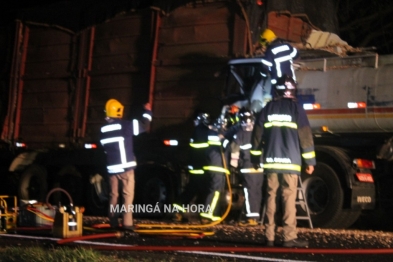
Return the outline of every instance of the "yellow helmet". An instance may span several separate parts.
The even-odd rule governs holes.
[[[107,117],[116,118],[122,118],[123,116],[124,107],[120,102],[115,99],[110,99],[106,102],[105,109],[106,115]]]
[[[260,44],[263,46],[265,46],[275,40],[277,37],[273,31],[269,29],[265,29],[263,33],[260,36]]]

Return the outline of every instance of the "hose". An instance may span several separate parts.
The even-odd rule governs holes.
[[[124,234],[120,232],[114,232],[110,233],[105,233],[99,234],[89,235],[74,237],[63,239],[57,241],[58,244],[63,244],[77,241],[81,240],[96,239],[109,238],[116,237],[118,238],[123,236]]]
[[[357,254],[355,255],[368,254],[372,255],[379,254],[393,254],[393,249],[389,248],[371,249],[337,249],[315,248],[294,248],[272,247],[230,247],[226,246],[222,247],[212,246],[113,246],[97,245],[91,248],[102,250],[132,251],[199,251],[222,252],[264,253],[286,253],[309,254]]]
[[[135,232],[139,232],[139,228],[164,228],[168,227],[177,229],[188,228],[205,228],[212,227],[220,223],[226,218],[230,211],[232,204],[232,189],[230,183],[229,174],[225,173],[228,188],[229,196],[228,205],[226,210],[219,220],[215,221],[212,221],[211,223],[200,225],[165,225],[159,224],[161,225],[153,224],[138,224],[137,223]],[[221,155],[223,161],[223,165],[225,169],[227,169],[227,165],[222,148],[223,147],[220,147]]]
[[[49,216],[37,209],[33,207],[27,207],[26,210],[29,210],[27,211],[31,212],[37,216],[45,220],[52,222],[54,222],[54,219],[53,218]]]
[[[117,251],[197,251],[224,252],[255,253],[286,253],[309,254],[322,254],[363,255],[393,254],[393,248],[367,248],[349,249],[341,248],[343,249],[331,248],[333,249],[325,248],[294,248],[272,247],[248,247],[226,246],[151,246],[135,246],[119,244],[115,245],[112,243],[100,243],[96,245],[87,244],[90,249]],[[58,244],[64,244],[76,241],[91,239],[116,237],[123,236],[118,232],[113,233],[100,234],[57,240],[56,238]],[[34,238],[39,239],[43,239],[54,240],[50,238],[36,237],[9,234],[2,234],[2,237],[11,237],[21,239],[25,238],[30,239]],[[77,243],[82,245],[87,243]]]
[[[61,188],[57,187],[58,188],[54,188],[48,192],[46,199],[46,203],[48,206],[48,207],[53,209],[53,208],[49,202],[49,198],[51,194],[57,191],[60,191],[66,194],[66,195],[69,199],[71,205],[73,205],[73,201],[72,198],[69,193],[65,190]]]

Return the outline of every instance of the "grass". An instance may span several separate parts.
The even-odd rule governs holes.
[[[29,247],[21,248],[23,247],[6,247],[0,249],[0,261],[5,262],[19,262],[23,261],[36,262],[104,262],[120,262],[153,261],[148,259],[146,260],[139,258],[122,258],[116,255],[106,255],[91,249],[83,248],[69,248],[65,247],[55,248]]]

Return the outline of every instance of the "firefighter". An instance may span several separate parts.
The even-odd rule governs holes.
[[[231,157],[230,166],[239,169],[241,177],[243,181],[243,187],[245,199],[244,208],[245,206],[245,214],[247,218],[246,222],[241,222],[240,226],[254,226],[258,225],[258,219],[260,215],[260,210],[262,198],[263,172],[262,167],[255,170],[251,161],[250,148],[251,150],[251,137],[254,124],[254,117],[252,111],[246,109],[242,109],[239,114],[241,128],[234,136],[231,145]]]
[[[295,101],[296,95],[296,83],[291,77],[284,75],[278,82],[275,89],[276,94],[275,99],[267,104],[262,110],[255,124],[252,139],[252,150],[256,150],[256,152],[263,152],[263,165],[264,171],[267,177],[266,196],[267,197],[266,206],[265,234],[268,246],[274,246],[275,232],[275,223],[274,218],[276,210],[276,199],[277,189],[281,187],[281,198],[283,210],[283,247],[304,247],[308,245],[308,241],[297,238],[296,219],[296,201],[298,181],[298,176],[300,175],[303,161],[306,165],[305,172],[311,175],[314,169],[316,163],[313,139],[309,122],[306,114],[302,106]],[[254,167],[259,169],[259,158],[253,158]]]
[[[221,219],[220,201],[220,196],[223,192],[225,187],[225,174],[229,174],[229,172],[226,168],[226,162],[224,156],[222,145],[221,138],[217,130],[209,128],[206,139],[209,145],[206,151],[207,165],[203,166],[203,169],[206,175],[207,183],[207,194],[205,202],[205,206],[206,208],[205,212],[200,213],[202,223],[207,223],[213,221],[217,221]]]
[[[100,141],[105,151],[107,162],[106,162],[110,188],[109,211],[109,220],[111,228],[117,228],[119,227],[117,210],[123,210],[123,215],[122,228],[126,230],[133,230],[133,220],[132,207],[134,196],[135,183],[134,176],[134,170],[137,164],[133,149],[133,138],[134,132],[132,122],[122,119],[124,110],[124,106],[116,99],[109,99],[105,105],[106,123],[101,129],[101,136]],[[119,188],[121,188],[121,192],[124,202],[121,207],[116,207],[119,203]]]
[[[220,138],[218,132],[210,127],[210,115],[207,113],[199,113],[194,121],[195,127],[193,134],[190,140],[191,154],[191,165],[189,166],[190,180],[185,189],[174,206],[183,213],[188,211],[183,206],[189,204],[196,195],[204,197],[204,207],[200,215],[203,223],[220,220],[220,208],[219,203],[220,195],[224,189],[225,181],[225,172],[230,173],[223,166],[223,157]],[[181,213],[175,213],[174,220],[181,221],[182,217]]]
[[[267,68],[270,75],[272,88],[271,89],[273,97],[277,80],[285,74],[288,76],[292,77],[296,83],[296,78],[293,65],[293,60],[298,57],[298,50],[289,44],[284,42],[278,38],[272,30],[266,29],[260,36],[260,45],[264,48],[266,48],[262,62]]]
[[[179,212],[174,213],[173,221],[178,222],[184,221],[183,213],[188,211],[185,205],[189,205],[196,195],[199,201],[206,196],[206,185],[207,181],[203,167],[209,165],[206,156],[206,151],[209,146],[207,138],[210,131],[209,127],[210,119],[210,114],[199,112],[194,119],[194,125],[195,127],[192,135],[190,139],[190,156],[188,169],[189,173],[189,180],[183,192],[179,196],[174,205]]]

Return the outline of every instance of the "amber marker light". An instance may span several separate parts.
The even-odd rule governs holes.
[[[321,130],[324,132],[328,132],[329,130],[328,126],[321,126]]]
[[[321,108],[320,104],[316,103],[314,104],[308,103],[307,103],[303,104],[304,111],[305,110],[314,110],[319,109]]]

